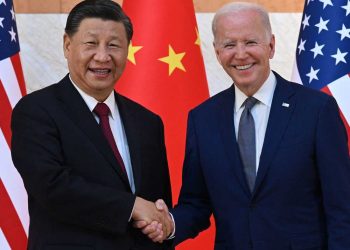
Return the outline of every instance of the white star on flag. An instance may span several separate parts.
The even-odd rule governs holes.
[[[350,13],[350,0],[348,0],[347,5],[342,6],[342,8],[346,10],[346,15],[347,17]]]
[[[321,16],[320,18],[320,22],[318,24],[314,25],[319,28],[318,31],[319,34],[322,30],[327,30],[328,32],[327,23],[330,21],[328,20],[323,20]]]
[[[6,6],[6,4],[5,0],[0,0],[0,5],[3,4]]]
[[[5,19],[1,17],[0,18],[0,25],[3,29],[4,27],[2,21]]]
[[[312,66],[311,69],[309,73],[307,74],[306,74],[309,78],[309,83],[311,83],[311,81],[315,79],[316,80],[318,80],[317,74],[319,71],[319,69],[315,70],[314,70]]]
[[[339,49],[338,47],[337,52],[337,53],[333,55],[330,56],[336,59],[335,65],[336,65],[340,62],[347,63],[345,59],[345,56],[349,53],[347,52],[342,53]]]
[[[333,4],[331,0],[318,0],[323,3],[323,9],[324,9],[329,5],[333,6]]]
[[[16,42],[16,33],[14,32],[13,27],[11,27],[11,31],[9,31],[9,32],[11,36],[11,42],[14,41]]]
[[[10,11],[12,16],[12,20],[15,20],[15,13],[13,9],[13,7]]]
[[[341,35],[341,40],[342,40],[347,37],[348,38],[350,38],[350,27],[348,30],[344,24],[342,25],[342,29],[337,31],[335,31]]]
[[[311,48],[311,51],[314,52],[314,57],[315,59],[317,55],[323,55],[322,48],[324,47],[324,43],[323,45],[318,45],[317,41],[315,44],[315,46],[312,50]]]
[[[306,40],[303,41],[301,38],[298,48],[299,49],[299,53],[300,55],[301,51],[305,51],[305,44]]]
[[[306,26],[309,26],[309,20],[311,16],[312,15],[307,16],[306,14],[304,17],[303,23],[302,21],[303,27],[304,30]]]

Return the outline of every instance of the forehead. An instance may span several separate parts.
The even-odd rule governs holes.
[[[247,36],[252,37],[258,37],[266,34],[267,28],[265,27],[260,14],[253,10],[242,10],[240,11],[223,13],[217,17],[216,24],[216,31],[215,38],[224,36],[245,37]]]
[[[225,28],[230,27],[234,27],[239,26],[243,31],[245,27],[244,25],[254,26],[257,24],[262,24],[263,23],[261,15],[256,11],[254,10],[242,10],[238,11],[224,12],[217,17],[216,25],[218,30],[219,30],[223,27]]]
[[[111,34],[125,35],[126,37],[126,31],[124,26],[122,22],[120,22],[112,20],[106,20],[99,18],[84,18],[80,23],[78,28],[77,33],[90,34],[102,34],[106,33]]]

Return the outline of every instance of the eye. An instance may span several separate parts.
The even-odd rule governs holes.
[[[255,41],[247,41],[246,44],[248,46],[252,46],[257,44],[257,42]]]
[[[91,46],[97,45],[96,44],[96,42],[94,41],[88,41],[83,44],[85,44]]]
[[[120,45],[117,43],[111,43],[110,42],[109,47],[114,48],[120,48]]]
[[[224,44],[224,48],[226,49],[230,49],[234,48],[236,44],[234,43],[227,43],[229,44]]]

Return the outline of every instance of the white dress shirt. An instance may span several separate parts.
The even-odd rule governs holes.
[[[113,136],[120,154],[124,163],[128,178],[131,189],[134,194],[135,192],[135,187],[130,156],[129,149],[125,132],[115,98],[114,91],[112,91],[108,97],[104,102],[108,106],[111,111],[109,115],[109,121]],[[95,120],[99,123],[99,118],[93,111],[98,102],[96,99],[90,96],[80,89],[73,81],[69,75],[70,79],[74,86],[82,97],[83,99],[94,116]]]
[[[273,96],[275,89],[277,83],[274,74],[270,71],[269,77],[255,94],[252,96],[258,100],[251,110],[251,113],[254,119],[255,126],[256,142],[256,171],[258,171],[259,163],[263,145],[269,116],[272,102]],[[244,108],[242,105],[248,97],[234,85],[235,89],[234,119],[235,130],[236,138],[237,139],[240,118]]]

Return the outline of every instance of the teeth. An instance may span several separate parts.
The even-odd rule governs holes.
[[[105,74],[109,72],[109,70],[107,69],[96,69],[92,70],[92,71],[98,74]]]
[[[236,66],[236,69],[240,70],[244,70],[249,68],[254,64],[247,64],[249,65]]]

